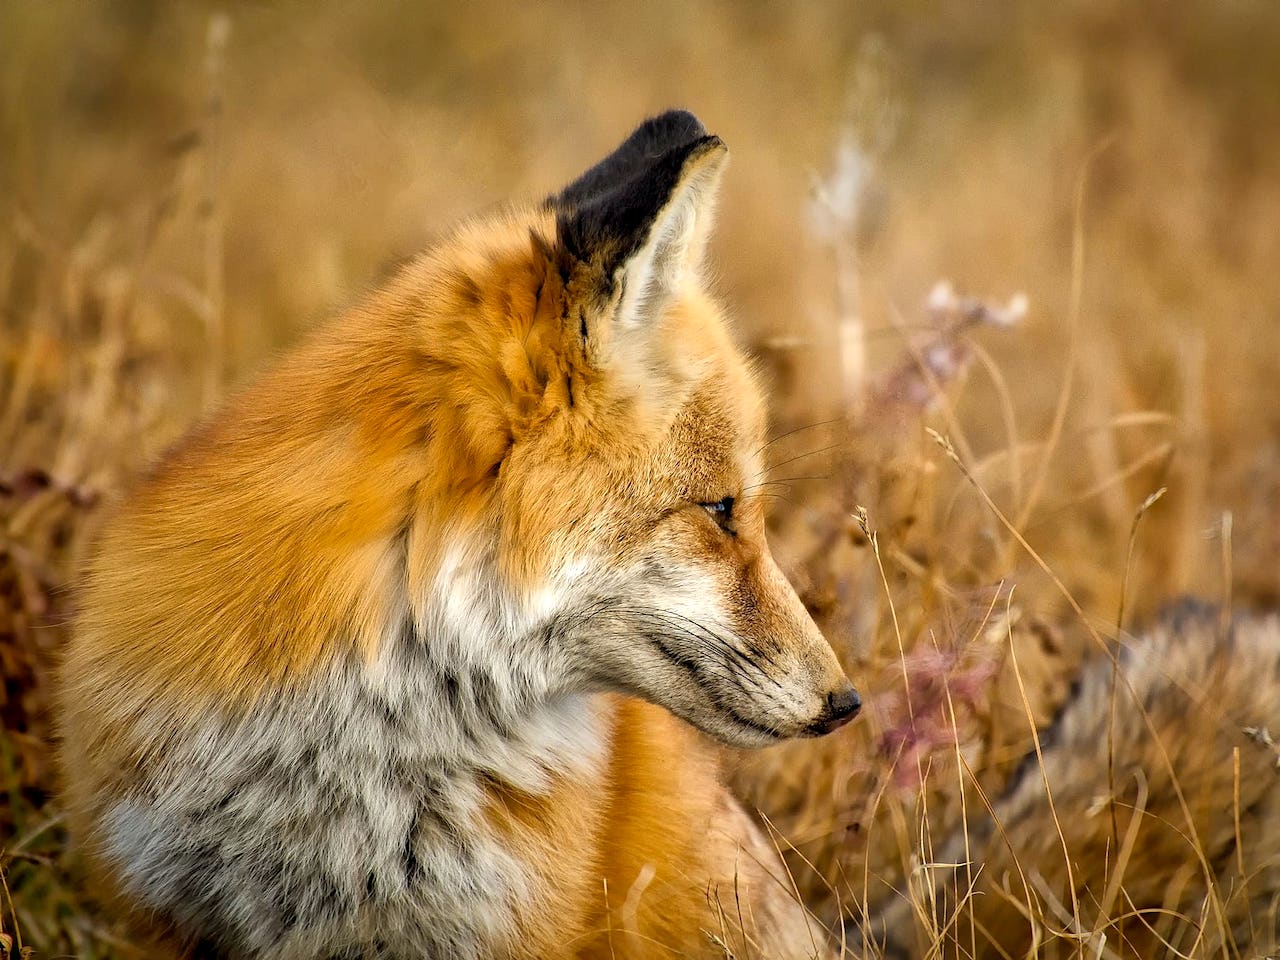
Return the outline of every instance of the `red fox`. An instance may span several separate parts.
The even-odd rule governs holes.
[[[856,715],[860,699],[766,546],[760,485],[764,422],[761,390],[699,274],[727,149],[690,114],[672,111],[645,122],[615,152],[549,200],[465,222],[342,318],[325,327],[176,446],[113,512],[91,565],[60,683],[62,758],[72,823],[98,880],[180,953],[231,958],[827,956],[824,933],[790,894],[774,847],[718,782],[712,741],[751,747],[830,732]]]

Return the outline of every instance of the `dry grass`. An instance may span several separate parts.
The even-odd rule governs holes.
[[[647,113],[675,103],[693,107],[734,149],[716,252],[721,287],[775,387],[775,536],[815,612],[868,693],[867,718],[836,738],[734,760],[735,782],[776,827],[801,891],[829,917],[846,912],[851,953],[876,953],[857,921],[887,914],[893,888],[914,894],[915,949],[962,956],[981,952],[980,907],[1003,897],[1026,922],[1004,951],[1043,956],[1251,956],[1229,928],[1242,893],[1202,866],[1208,848],[1191,842],[1155,906],[1125,900],[1144,868],[1145,839],[1116,822],[1096,876],[1097,850],[1071,850],[1086,810],[1041,811],[1048,846],[1004,877],[954,870],[946,897],[930,879],[957,824],[982,822],[1027,752],[1054,748],[1039,740],[1086,658],[1188,591],[1237,609],[1275,604],[1280,592],[1280,284],[1280,183],[1273,166],[1280,126],[1280,9],[1265,3],[1068,2],[1051,10],[1007,4],[918,3],[691,5],[670,0],[584,12],[578,5],[232,5],[18,1],[0,6],[0,784],[0,838],[12,900],[0,901],[0,927],[42,956],[123,957],[133,954],[72,882],[52,791],[48,675],[74,606],[74,580],[100,507],[210,403],[454,218],[514,194],[540,194],[565,181]],[[940,275],[1000,302],[1025,291],[1029,308],[1020,322],[929,290]],[[1154,763],[1183,756],[1192,727],[1147,731]],[[1248,813],[1225,796],[1242,859],[1257,848]],[[1222,762],[1249,765],[1268,722]],[[1152,938],[1133,934],[1146,907],[1164,909]],[[1275,929],[1275,911],[1255,908],[1254,929]]]

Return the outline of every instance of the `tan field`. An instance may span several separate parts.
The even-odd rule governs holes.
[[[1033,4],[943,2],[547,4],[9,2],[0,5],[0,870],[0,956],[143,956],[80,884],[57,805],[49,678],[76,607],[76,577],[104,505],[218,400],[466,213],[557,189],[613,147],[641,118],[672,105],[690,108],[732,151],[712,254],[719,290],[771,385],[773,544],[868,704],[859,722],[831,738],[725,759],[727,775],[786,852],[796,889],[851,955],[1037,957],[1259,957],[1276,948],[1280,877],[1279,773],[1280,681],[1271,667],[1280,629],[1248,629],[1239,654],[1231,623],[1280,599],[1280,6],[1261,0]],[[1110,687],[1103,761],[1083,763],[1085,744],[1054,733],[1053,716],[1118,649],[1169,670],[1128,670]],[[1161,610],[1190,595],[1212,605],[1194,617],[1195,668],[1140,639]],[[1047,795],[1016,804],[1017,830],[1001,820],[1029,768]]]

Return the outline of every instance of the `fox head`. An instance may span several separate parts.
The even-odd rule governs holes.
[[[670,112],[646,121],[611,155],[533,211],[516,211],[465,228],[424,266],[460,321],[435,333],[430,352],[451,356],[449,400],[458,420],[448,431],[454,476],[473,476],[476,499],[469,509],[450,496],[424,506],[421,569],[435,571],[418,613],[425,630],[451,628],[461,636],[484,620],[492,631],[523,632],[560,667],[566,684],[626,692],[659,704],[725,743],[754,747],[790,737],[822,735],[852,718],[860,702],[836,658],[771,556],[765,537],[765,412],[755,373],[732,341],[723,311],[706,293],[701,264],[728,149],[687,112]],[[494,598],[487,567],[507,599]]]

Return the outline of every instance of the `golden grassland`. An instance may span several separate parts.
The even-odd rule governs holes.
[[[1081,662],[1185,593],[1238,609],[1274,605],[1280,586],[1280,173],[1280,7],[1257,0],[1054,4],[915,2],[588,5],[88,2],[18,0],[0,5],[0,800],[1,950],[35,947],[35,956],[127,957],[139,954],[76,885],[53,793],[48,677],[75,606],[75,577],[100,513],[142,465],[300,333],[353,300],[451,220],[511,197],[545,195],[607,151],[640,117],[673,104],[691,107],[734,151],[713,255],[719,288],[772,385],[775,544],[869,701],[864,721],[821,743],[727,759],[735,784],[776,830],[801,894],[829,917],[841,905],[855,919],[929,866],[933,830],[950,829],[1003,782],[1065,699]],[[1141,845],[1110,851],[1105,876],[1078,878],[1078,897],[1025,893],[1028,935],[1017,956],[1250,956],[1206,905],[1240,900],[1226,880],[1182,881],[1165,910],[1089,909],[1092,893],[1143,871]],[[920,909],[920,948],[957,949]],[[986,300],[928,296],[940,277]],[[1149,733],[1166,744],[1197,736],[1192,723]],[[1125,940],[1125,910],[1152,935]],[[997,308],[1025,293],[1025,315]]]

